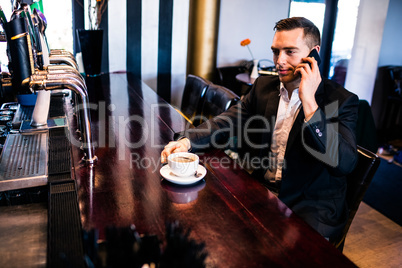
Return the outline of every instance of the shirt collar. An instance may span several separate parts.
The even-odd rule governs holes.
[[[283,83],[281,81],[280,83],[280,92],[279,96],[284,100],[288,102],[290,101],[288,96],[288,92],[286,88],[285,88]],[[299,100],[299,93],[298,95],[299,88],[297,88],[293,90],[291,98],[293,100]]]

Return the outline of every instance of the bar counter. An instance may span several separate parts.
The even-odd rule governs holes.
[[[205,258],[205,267],[356,267],[351,261],[296,215],[273,194],[245,171],[221,150],[211,150],[200,154],[200,163],[207,171],[205,177],[192,185],[178,185],[169,182],[160,175],[160,154],[166,144],[173,139],[173,134],[187,127],[185,119],[170,105],[163,100],[148,86],[128,73],[116,73],[86,78],[92,123],[91,132],[98,160],[93,166],[84,162],[79,130],[79,106],[75,102],[73,95],[58,97],[51,106],[60,109],[68,125],[47,131],[48,141],[47,185],[25,189],[35,202],[0,206],[0,233],[2,240],[0,247],[0,267],[107,267],[87,264],[97,251],[104,256],[111,237],[119,245],[124,244],[130,235],[126,230],[135,230],[141,239],[156,239],[160,249],[166,249],[167,232],[169,224],[179,224],[183,229],[184,237],[198,247],[200,259]],[[116,247],[114,253],[118,260],[124,250]],[[120,236],[110,236],[110,230],[115,230]],[[15,198],[24,192],[16,191]],[[115,263],[112,267],[124,267]],[[121,244],[117,238],[124,238]]]
[[[110,226],[123,227],[134,225],[139,234],[152,234],[164,239],[166,222],[178,221],[183,227],[191,230],[190,237],[200,243],[204,243],[207,254],[206,267],[356,267],[353,263],[305,223],[273,194],[232,161],[226,154],[218,150],[212,150],[200,155],[200,163],[208,170],[206,175],[198,184],[187,186],[178,186],[168,182],[160,175],[160,153],[165,145],[172,139],[174,132],[182,130],[186,127],[186,122],[176,110],[162,99],[144,83],[129,74],[121,73],[104,75],[96,78],[87,78],[88,93],[91,104],[92,134],[96,147],[95,151],[98,161],[92,168],[81,163],[82,151],[76,146],[72,146],[73,168],[75,175],[82,228],[87,231],[95,229],[99,231],[99,241],[105,240],[105,228]],[[69,122],[73,126],[75,122],[71,107],[67,105]]]

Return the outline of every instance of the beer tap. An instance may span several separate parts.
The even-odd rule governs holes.
[[[84,153],[83,159],[86,163],[90,164],[94,164],[96,162],[97,158],[94,153],[94,147],[92,142],[91,129],[91,123],[89,111],[89,102],[86,87],[81,84],[77,80],[70,77],[57,77],[49,75],[35,73],[28,78],[23,81],[21,86],[28,89],[32,91],[46,90],[47,91],[51,90],[66,89],[66,88],[71,90],[79,96],[79,116],[81,119],[79,123],[80,131],[81,129],[82,146]]]
[[[27,22],[27,13],[23,9],[14,11],[11,20],[5,26],[7,40],[10,51],[10,64],[12,71],[12,85],[13,89],[16,94],[31,94],[38,91],[38,97],[32,117],[31,126],[39,128],[47,123],[47,118],[51,91],[68,89],[72,91],[76,100],[76,113],[77,125],[79,129],[82,143],[81,147],[84,153],[83,159],[86,163],[91,165],[95,163],[97,159],[94,152],[94,148],[91,133],[91,123],[89,111],[89,103],[86,85],[83,77],[79,74],[77,65],[74,59],[67,53],[61,53],[52,60],[49,54],[49,50],[43,34],[40,30],[45,28],[39,25],[38,20],[34,20],[34,27],[39,30],[34,33]],[[37,53],[42,53],[43,64],[37,65]],[[52,62],[64,63],[68,65],[51,65]],[[75,145],[80,146],[78,142],[74,144],[75,141],[72,136],[71,142]],[[36,115],[40,120],[33,120]],[[35,39],[30,35],[36,35]]]
[[[62,55],[49,55],[50,64],[63,64],[63,63],[75,68],[78,70],[78,65],[75,60],[70,58],[70,57]]]
[[[50,49],[50,55],[60,55],[67,56],[71,58],[75,59],[72,53],[68,51],[61,49]]]

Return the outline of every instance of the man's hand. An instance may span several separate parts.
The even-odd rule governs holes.
[[[190,139],[184,138],[177,141],[172,141],[167,144],[164,148],[164,149],[161,153],[161,163],[165,163],[167,160],[167,158],[170,154],[175,153],[182,152],[186,152],[191,148],[191,144],[189,140]]]
[[[300,64],[296,67],[295,74],[298,73],[301,75],[301,81],[299,87],[299,97],[302,103],[306,120],[307,122],[317,109],[318,107],[315,98],[315,94],[322,79],[320,73],[316,60],[312,57],[307,57],[302,59],[304,62]]]

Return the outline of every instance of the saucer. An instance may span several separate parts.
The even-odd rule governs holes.
[[[207,172],[205,168],[201,165],[198,166],[197,173],[199,173],[197,177],[193,175],[184,177],[180,177],[175,175],[171,172],[170,168],[167,164],[160,169],[160,173],[162,177],[171,182],[174,183],[183,185],[192,184],[202,179],[203,179]]]

